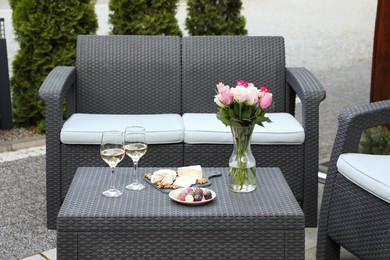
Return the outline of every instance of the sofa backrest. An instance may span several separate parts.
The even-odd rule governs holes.
[[[84,35],[77,38],[77,57],[76,70],[77,76],[76,111],[80,113],[123,114],[146,114],[169,113],[181,113],[181,38],[174,36],[144,36],[114,35],[106,36]]]
[[[273,105],[270,111],[281,112],[286,110],[285,55],[284,39],[280,37],[244,36],[190,36],[182,38],[182,91],[183,113],[193,112],[200,113],[206,113],[217,112],[217,107],[214,100],[216,86],[220,81],[235,88],[237,80],[243,80],[254,83],[256,87],[263,85],[268,87],[273,94]]]

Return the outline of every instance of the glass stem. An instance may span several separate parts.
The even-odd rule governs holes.
[[[138,183],[137,173],[138,161],[135,161],[134,164],[133,180],[133,183]]]
[[[109,182],[109,186],[111,190],[115,190],[115,176],[114,171],[115,173],[115,167],[110,167],[111,173]]]

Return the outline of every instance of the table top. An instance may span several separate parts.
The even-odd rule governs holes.
[[[279,168],[257,168],[257,187],[255,191],[248,193],[238,193],[228,190],[228,168],[201,168],[205,172],[221,172],[222,176],[210,179],[212,184],[208,188],[216,192],[216,198],[212,201],[203,205],[193,206],[180,204],[170,199],[168,195],[160,191],[143,181],[143,175],[147,172],[152,172],[165,167],[155,168],[138,168],[139,179],[145,184],[146,188],[141,191],[130,191],[123,189],[130,181],[133,168],[117,167],[116,172],[116,187],[123,192],[123,196],[116,198],[106,198],[100,193],[108,188],[110,174],[109,167],[79,167],[77,171],[65,199],[58,216],[58,231],[103,231],[143,229],[177,229],[184,230],[232,228],[263,228],[295,229],[304,228],[304,215],[282,174]]]

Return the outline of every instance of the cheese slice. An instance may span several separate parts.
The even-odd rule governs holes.
[[[158,175],[154,175],[154,174],[152,175],[150,180],[152,184],[154,184],[162,180],[163,178],[163,176]]]
[[[203,177],[202,169],[200,165],[193,165],[195,166],[180,167],[176,170],[178,170],[178,176],[188,176],[192,177],[196,179],[202,179]]]
[[[180,187],[186,188],[191,186],[192,185],[196,183],[196,179],[194,177],[190,176],[178,176],[175,181],[174,184]]]
[[[173,183],[175,179],[174,179],[172,175],[168,175],[168,174],[162,179],[162,183],[171,184]]]

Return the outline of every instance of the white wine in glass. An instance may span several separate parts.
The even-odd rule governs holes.
[[[115,188],[115,169],[118,163],[124,159],[125,153],[123,145],[123,133],[118,131],[106,131],[108,132],[103,132],[101,141],[100,152],[101,157],[109,166],[111,171],[109,189],[103,192],[104,197],[118,197],[122,195],[122,192]]]
[[[125,129],[124,140],[124,146],[126,154],[132,159],[134,165],[133,178],[132,183],[126,186],[126,189],[133,190],[141,190],[145,188],[145,185],[144,185],[138,181],[137,171],[138,163],[139,159],[146,153],[147,149],[147,145],[145,131],[144,127],[136,126],[130,126]]]

